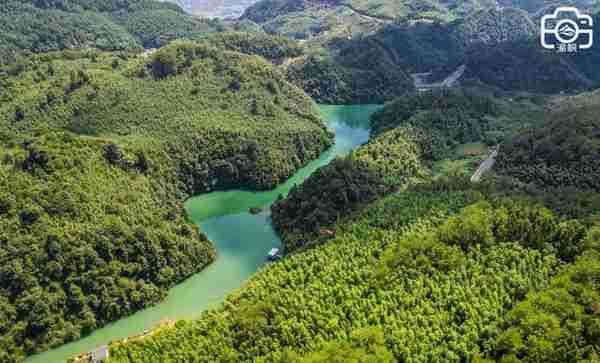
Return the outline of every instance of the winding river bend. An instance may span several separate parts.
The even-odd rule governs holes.
[[[159,304],[117,321],[77,341],[29,358],[26,363],[61,363],[81,353],[90,351],[113,340],[119,340],[142,332],[155,326],[162,321],[173,319],[194,319],[204,310],[218,306],[227,294],[241,287],[247,279],[266,263],[266,255],[271,248],[280,246],[281,242],[272,228],[269,217],[268,206],[275,201],[279,194],[286,195],[294,184],[300,184],[316,169],[327,164],[337,156],[346,154],[367,141],[369,137],[369,116],[379,108],[377,105],[356,105],[352,106],[319,106],[322,117],[330,129],[335,132],[335,144],[319,158],[300,170],[289,179],[274,190],[265,192],[236,191],[214,192],[189,199],[186,203],[186,210],[191,218],[217,247],[217,260],[206,268],[170,290],[167,298]],[[248,213],[248,208],[262,206],[265,211],[255,215]]]

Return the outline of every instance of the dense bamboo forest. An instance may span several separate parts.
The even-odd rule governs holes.
[[[182,201],[192,194],[238,186],[256,189],[272,188],[329,147],[333,139],[320,120],[312,101],[288,82],[262,58],[219,49],[205,43],[180,43],[166,47],[151,55],[89,51],[66,51],[33,56],[2,69],[1,102],[0,225],[0,282],[0,361],[5,362],[20,361],[24,356],[77,339],[110,322],[158,302],[166,296],[167,289],[201,269],[216,258],[214,247],[183,212]]]
[[[208,312],[200,320],[178,323],[174,328],[164,329],[150,339],[112,346],[112,362],[150,362],[157,359],[286,362],[317,362],[336,361],[334,357],[354,357],[355,361],[403,361],[410,362],[484,360],[527,362],[539,361],[564,362],[572,357],[584,361],[592,360],[597,349],[595,332],[584,327],[597,323],[592,304],[598,296],[597,276],[598,270],[597,229],[572,219],[563,220],[549,209],[496,195],[492,184],[474,186],[459,180],[429,183],[378,200],[333,225],[335,237],[321,237],[322,244],[268,266],[228,299],[222,308]],[[548,301],[555,292],[571,291],[574,316]],[[540,332],[533,318],[538,320],[547,330]],[[574,260],[576,264],[565,267],[560,263]],[[579,324],[579,330],[571,331],[570,324]],[[547,342],[544,333],[556,338]],[[546,315],[553,322],[546,326]]]
[[[503,173],[513,176],[525,182],[558,187],[566,187],[570,186],[590,190],[600,190],[600,141],[598,137],[600,126],[600,122],[598,118],[600,94],[594,92],[574,97],[573,102],[566,101],[558,111],[554,113],[547,123],[518,134],[503,145],[499,160],[499,165]]]
[[[306,363],[596,363],[600,361],[600,94],[599,47],[563,54],[540,47],[539,26],[557,5],[544,0],[262,0],[227,3],[241,18],[202,18],[193,9],[216,10],[226,5],[220,0],[0,0],[0,363],[42,362],[107,363],[205,362]],[[573,0],[568,5],[578,7],[599,30],[600,1]]]
[[[485,132],[491,130],[491,117],[498,113],[496,105],[491,97],[472,91],[441,91],[411,94],[389,103],[381,110],[374,114],[371,119],[372,136],[369,142],[356,150],[344,160],[337,160],[313,174],[305,183],[291,191],[287,198],[276,203],[272,208],[274,226],[282,236],[286,248],[291,250],[309,242],[311,238],[306,233],[313,234],[330,225],[342,216],[361,206],[365,202],[398,190],[407,185],[431,176],[434,162],[446,158],[456,145],[482,140]]]
[[[376,131],[369,142],[349,155],[324,166],[272,207],[274,225],[281,234],[289,256],[264,268],[219,308],[207,312],[197,321],[182,321],[145,339],[111,346],[111,362],[151,362],[155,360],[289,362],[429,362],[433,361],[514,362],[593,362],[599,354],[597,327],[598,274],[600,267],[599,233],[600,198],[586,186],[524,183],[503,167],[480,183],[472,183],[465,172],[440,173],[436,165],[453,155],[452,148],[465,142],[485,140],[485,135],[511,125],[514,135],[526,135],[539,129],[550,133],[553,120],[532,119],[528,126],[514,118],[531,104],[511,105],[512,112],[500,101],[466,90],[423,93],[393,101],[373,116],[371,121]],[[586,150],[597,150],[595,135],[584,127],[590,123],[588,104],[595,93],[564,100],[582,126],[561,135],[566,140],[584,134],[591,139],[579,145]],[[594,159],[594,153],[569,154],[569,161]],[[564,109],[553,110],[553,117],[564,115]],[[552,159],[545,162],[559,164],[567,161]],[[539,115],[537,107],[530,115]]]

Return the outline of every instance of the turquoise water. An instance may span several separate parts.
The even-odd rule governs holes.
[[[369,137],[369,116],[380,107],[372,104],[358,106],[319,106],[321,114],[327,125],[336,135],[335,144],[319,158],[300,170],[293,176],[274,190],[265,192],[254,192],[238,190],[210,193],[189,199],[186,203],[186,210],[191,218],[217,247],[217,260],[206,268],[170,290],[167,298],[158,305],[138,312],[111,324],[77,341],[29,358],[25,363],[47,363],[62,362],[81,353],[89,351],[112,340],[119,340],[142,332],[155,326],[162,321],[173,319],[191,319],[199,316],[202,311],[219,305],[227,294],[237,289],[266,262],[266,255],[271,248],[280,246],[281,242],[271,226],[268,206],[281,194],[286,195],[294,184],[300,184],[316,169],[327,164],[337,156],[346,154],[367,141]],[[262,206],[265,211],[255,215],[249,213],[248,208]]]

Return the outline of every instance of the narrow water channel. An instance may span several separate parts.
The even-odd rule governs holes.
[[[25,363],[58,363],[107,343],[140,333],[155,326],[162,321],[173,319],[191,319],[199,316],[202,311],[217,306],[227,294],[242,286],[247,279],[266,263],[266,255],[271,248],[280,246],[281,242],[271,227],[268,206],[275,201],[279,194],[286,195],[294,184],[300,184],[315,170],[329,163],[334,157],[346,154],[367,141],[369,137],[369,116],[380,107],[376,105],[354,105],[352,106],[319,106],[321,114],[327,125],[336,134],[334,146],[322,154],[320,158],[312,162],[274,190],[265,192],[253,192],[237,190],[211,193],[192,198],[186,202],[186,209],[190,217],[215,244],[217,251],[217,260],[205,269],[170,290],[167,298],[161,303],[113,323],[77,341],[29,358]],[[264,212],[255,215],[248,213],[249,208],[263,206]]]

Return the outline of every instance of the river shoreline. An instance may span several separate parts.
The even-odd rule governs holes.
[[[301,183],[318,168],[327,164],[337,156],[345,155],[369,140],[369,116],[381,107],[377,105],[357,105],[353,106],[318,106],[329,129],[335,132],[335,144],[318,158],[307,165],[274,190],[263,192],[236,190],[210,193],[191,198],[184,204],[188,215],[216,246],[217,259],[201,271],[171,289],[166,299],[158,304],[112,323],[76,341],[28,358],[24,363],[59,363],[86,353],[100,346],[152,332],[161,322],[197,318],[204,311],[218,307],[230,293],[244,286],[248,279],[267,263],[267,254],[270,249],[281,247],[281,241],[271,226],[269,206],[281,195],[286,195],[293,186]],[[261,206],[262,213],[252,214],[248,210]]]

